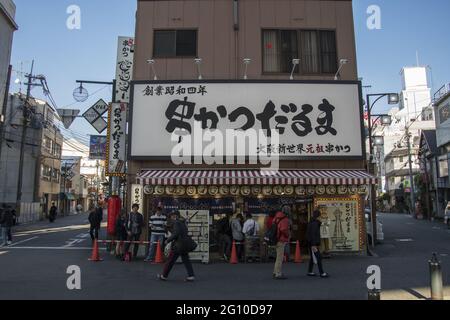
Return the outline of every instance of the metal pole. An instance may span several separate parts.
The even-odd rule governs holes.
[[[411,137],[408,126],[406,129],[407,142],[408,152],[409,170],[409,174],[411,189],[410,197],[411,203],[411,211],[414,216],[416,216],[415,213],[415,192],[413,175],[412,166],[411,144],[410,137]]]
[[[438,261],[436,253],[433,253],[432,259],[428,261],[429,265],[430,275],[430,279],[431,299],[434,300],[444,300],[443,285],[441,265],[440,261]]]
[[[375,194],[376,194],[375,186],[371,184],[371,192],[370,196],[371,202],[371,212],[372,244],[374,248],[377,237],[376,206]],[[370,97],[368,94],[366,97],[366,102],[368,109],[368,116],[369,150],[369,155],[368,172],[372,175],[374,172],[372,162],[372,156],[373,158],[372,149],[372,127],[371,112],[372,106],[370,103]]]
[[[16,207],[16,211],[20,214],[20,210],[22,198],[23,171],[24,154],[24,150],[26,138],[28,123],[28,113],[29,115],[28,105],[31,94],[31,90],[33,75],[34,64],[34,60],[33,60],[30,74],[27,75],[28,80],[27,87],[27,91],[25,103],[24,103],[22,112],[23,116],[23,123],[22,132],[20,153],[19,166],[18,181],[17,190]]]

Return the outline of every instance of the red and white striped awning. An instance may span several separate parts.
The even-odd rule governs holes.
[[[138,184],[147,185],[180,185],[184,186],[197,185],[364,185],[377,184],[377,179],[366,172],[361,170],[281,170],[277,171],[259,170],[143,170],[137,177]]]

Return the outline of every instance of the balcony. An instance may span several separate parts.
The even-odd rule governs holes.
[[[450,94],[450,83],[448,83],[440,88],[434,95],[433,97],[433,101],[435,104],[439,104],[443,98]]]

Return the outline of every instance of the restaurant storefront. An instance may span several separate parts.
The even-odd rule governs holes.
[[[364,215],[364,204],[370,185],[376,183],[376,179],[365,172],[360,82],[234,81],[163,82],[147,81],[133,83],[130,122],[130,163],[128,181],[132,188],[128,206],[139,202],[146,217],[160,205],[166,213],[178,209],[191,223],[191,233],[200,245],[196,253],[198,260],[209,262],[217,249],[215,223],[226,214],[251,213],[260,225],[260,236],[262,240],[268,214],[286,205],[291,206],[292,242],[300,241],[301,246],[306,249],[306,227],[314,209],[318,208],[322,214],[321,219],[329,223],[329,250],[336,253],[346,252],[360,254],[366,252],[366,235]],[[227,130],[248,135],[237,139],[237,144],[228,149]],[[266,140],[258,138],[254,144],[248,132],[254,129],[264,131]],[[208,133],[196,134],[197,126]],[[239,150],[239,143],[243,141],[247,143]]]

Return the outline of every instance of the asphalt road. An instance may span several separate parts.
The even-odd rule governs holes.
[[[367,299],[366,272],[368,266],[377,265],[381,268],[382,299],[429,299],[429,275],[427,262],[433,251],[438,253],[443,265],[444,284],[449,284],[450,248],[450,232],[442,224],[415,220],[406,215],[379,215],[384,225],[385,241],[375,249],[378,257],[346,256],[336,256],[324,262],[326,271],[332,275],[329,279],[311,278],[306,276],[307,264],[285,264],[284,271],[290,279],[283,281],[272,281],[273,264],[246,264],[232,265],[221,263],[206,265],[194,264],[197,279],[195,283],[184,283],[185,271],[183,265],[176,265],[169,282],[159,282],[156,277],[163,267],[138,261],[127,263],[119,261],[101,249],[100,254],[105,261],[95,263],[87,260],[91,254],[91,242],[88,232],[87,214],[57,219],[56,224],[41,223],[31,226],[15,228],[13,246],[0,249],[0,299],[125,299],[142,300],[177,299],[181,300],[192,299],[232,300],[245,299],[273,300],[310,299]],[[69,290],[66,284],[68,277],[67,268],[73,264],[81,268],[81,290]],[[446,293],[450,298],[450,289]]]

